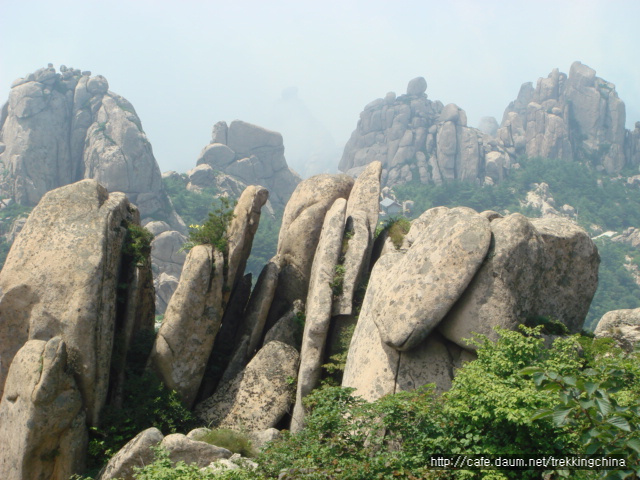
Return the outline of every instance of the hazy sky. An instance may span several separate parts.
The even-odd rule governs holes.
[[[546,76],[555,66],[568,73],[572,61],[579,60],[595,69],[598,76],[614,83],[627,108],[627,128],[640,118],[640,0],[517,1],[478,0],[402,1],[359,0],[287,1],[201,0],[163,1],[141,0],[82,1],[72,0],[0,0],[0,103],[6,99],[11,81],[52,62],[57,69],[62,64],[104,75],[109,80],[110,89],[126,97],[136,107],[162,170],[186,171],[194,166],[199,152],[210,140],[211,127],[219,120],[241,119],[272,129],[273,110],[284,89],[294,85],[308,110],[326,127],[341,150],[357,122],[363,106],[390,91],[405,93],[407,82],[418,75],[427,78],[429,99],[456,103],[467,112],[470,125],[476,125],[482,116],[493,115],[500,121],[506,105],[515,98],[522,83]],[[337,168],[339,151],[331,167]]]

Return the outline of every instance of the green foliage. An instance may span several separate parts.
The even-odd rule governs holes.
[[[556,395],[557,400],[552,407],[540,409],[531,416],[532,421],[551,418],[556,427],[568,427],[579,439],[581,453],[589,455],[610,456],[619,456],[625,459],[629,469],[605,472],[600,477],[614,479],[637,478],[640,473],[640,402],[637,395],[638,383],[638,355],[627,357],[609,351],[605,357],[600,358],[589,367],[576,373],[562,374],[556,370],[533,367],[521,370],[522,375],[531,375],[538,390]]]
[[[183,250],[189,250],[197,245],[211,245],[219,251],[225,254],[228,253],[228,239],[227,230],[230,223],[234,216],[233,210],[235,203],[232,205],[229,199],[225,197],[220,197],[213,211],[209,213],[208,220],[201,225],[190,225],[189,237],[187,242],[183,246]]]
[[[355,330],[355,323],[344,327],[340,332],[338,339],[337,352],[330,356],[328,362],[322,366],[327,375],[323,382],[329,385],[340,385],[342,382],[342,377],[346,364],[348,351],[353,334]]]
[[[410,228],[411,224],[409,220],[402,216],[399,216],[390,218],[376,229],[376,237],[380,235],[383,232],[387,232],[396,249],[398,249],[402,246],[403,240]]]
[[[134,263],[141,266],[147,265],[150,260],[151,246],[151,242],[153,239],[153,234],[144,227],[131,223],[127,223],[127,231],[122,250],[123,255],[129,258]]]
[[[245,457],[254,457],[256,453],[252,446],[250,439],[244,433],[229,429],[213,429],[195,438],[195,440],[201,441],[220,447],[225,448],[234,453],[238,453]]]
[[[334,271],[334,277],[330,285],[334,297],[339,297],[343,292],[344,276],[346,271],[344,266],[340,264],[336,264]]]
[[[177,394],[166,389],[156,376],[144,369],[155,336],[150,332],[137,334],[133,339],[127,359],[126,377],[124,388],[122,406],[108,405],[103,410],[100,427],[92,427],[90,433],[88,467],[93,470],[99,469],[105,462],[130,440],[143,430],[152,427],[156,427],[165,434],[189,431],[197,426],[193,414],[183,406]]]
[[[541,316],[538,315],[527,318],[525,321],[525,326],[530,327],[542,326],[542,333],[550,335],[567,335],[570,333],[567,327],[560,321],[552,317],[548,316]]]

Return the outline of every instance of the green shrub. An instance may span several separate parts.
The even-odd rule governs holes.
[[[209,215],[208,220],[201,225],[190,225],[189,237],[187,242],[183,246],[183,250],[189,250],[195,246],[204,244],[211,245],[219,251],[226,255],[228,248],[228,237],[227,230],[230,223],[234,217],[233,208],[236,204],[232,205],[229,199],[225,197],[219,197],[219,204]]]
[[[129,258],[131,262],[141,266],[147,265],[150,261],[151,245],[153,238],[153,234],[143,226],[131,223],[127,223],[127,231],[122,250],[123,255]]]

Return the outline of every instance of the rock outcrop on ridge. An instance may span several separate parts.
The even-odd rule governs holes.
[[[506,108],[501,124],[489,117],[482,118],[479,130],[468,126],[465,112],[453,103],[445,106],[440,102],[428,100],[425,93],[427,84],[421,76],[410,82],[405,95],[396,96],[393,92],[368,104],[360,115],[357,127],[346,146],[339,166],[340,171],[355,175],[368,163],[377,160],[383,163],[382,181],[388,186],[416,181],[426,184],[455,179],[484,183],[501,180],[521,156],[553,158],[591,163],[610,174],[617,174],[626,166],[640,165],[640,121],[632,132],[625,129],[626,116],[624,103],[620,100],[613,84],[596,76],[595,70],[579,62],[573,62],[568,75],[555,69],[545,78],[540,78],[535,88],[531,82],[523,84],[517,98]]]
[[[406,94],[398,96],[393,92],[389,92],[384,99],[377,99],[365,106],[357,126],[346,145],[339,166],[339,170],[355,176],[369,163],[379,160],[382,164],[382,184],[388,186],[415,181],[425,183],[440,183],[447,180],[457,179],[472,181],[488,176],[496,180],[501,179],[510,165],[511,159],[502,146],[490,136],[477,129],[468,126],[466,112],[454,104],[443,105],[440,101],[430,101],[426,96],[427,83],[424,78],[419,77],[409,82]]]
[[[12,85],[6,110],[6,115],[2,115],[0,125],[0,160],[6,172],[1,181],[2,194],[24,205],[35,206],[47,191],[88,178],[97,180],[110,192],[117,191],[124,192],[132,203],[137,204],[143,219],[147,217],[162,218],[171,224],[173,228],[183,230],[184,225],[176,214],[162,188],[160,171],[147,138],[133,106],[123,97],[109,90],[109,83],[105,77],[62,66],[59,73],[50,65],[15,81]]]
[[[602,317],[597,326],[594,333],[597,338],[606,337],[613,338],[620,347],[629,352],[633,351],[634,347],[640,340],[640,309],[624,309],[622,310],[616,310],[608,312]]]
[[[289,168],[284,156],[284,145],[282,135],[259,126],[235,119],[228,125],[223,121],[216,123],[213,128],[211,143],[203,149],[196,163],[196,167],[188,172],[189,182],[187,188],[194,190],[215,187],[219,189],[241,191],[248,185],[261,185],[270,191],[270,203],[277,209],[283,208],[301,179],[299,175]]]

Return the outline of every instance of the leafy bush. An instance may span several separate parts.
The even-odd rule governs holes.
[[[218,201],[219,203],[209,215],[208,220],[201,225],[190,225],[189,237],[187,242],[183,246],[183,250],[189,250],[195,246],[206,244],[211,245],[219,251],[226,255],[228,251],[228,237],[227,230],[230,223],[234,217],[233,208],[236,204],[232,205],[229,199],[225,197],[220,197]]]
[[[151,242],[153,239],[153,234],[144,227],[131,223],[127,223],[127,231],[122,251],[123,255],[130,258],[131,261],[136,264],[141,266],[146,265],[150,261],[149,256],[151,252]]]

